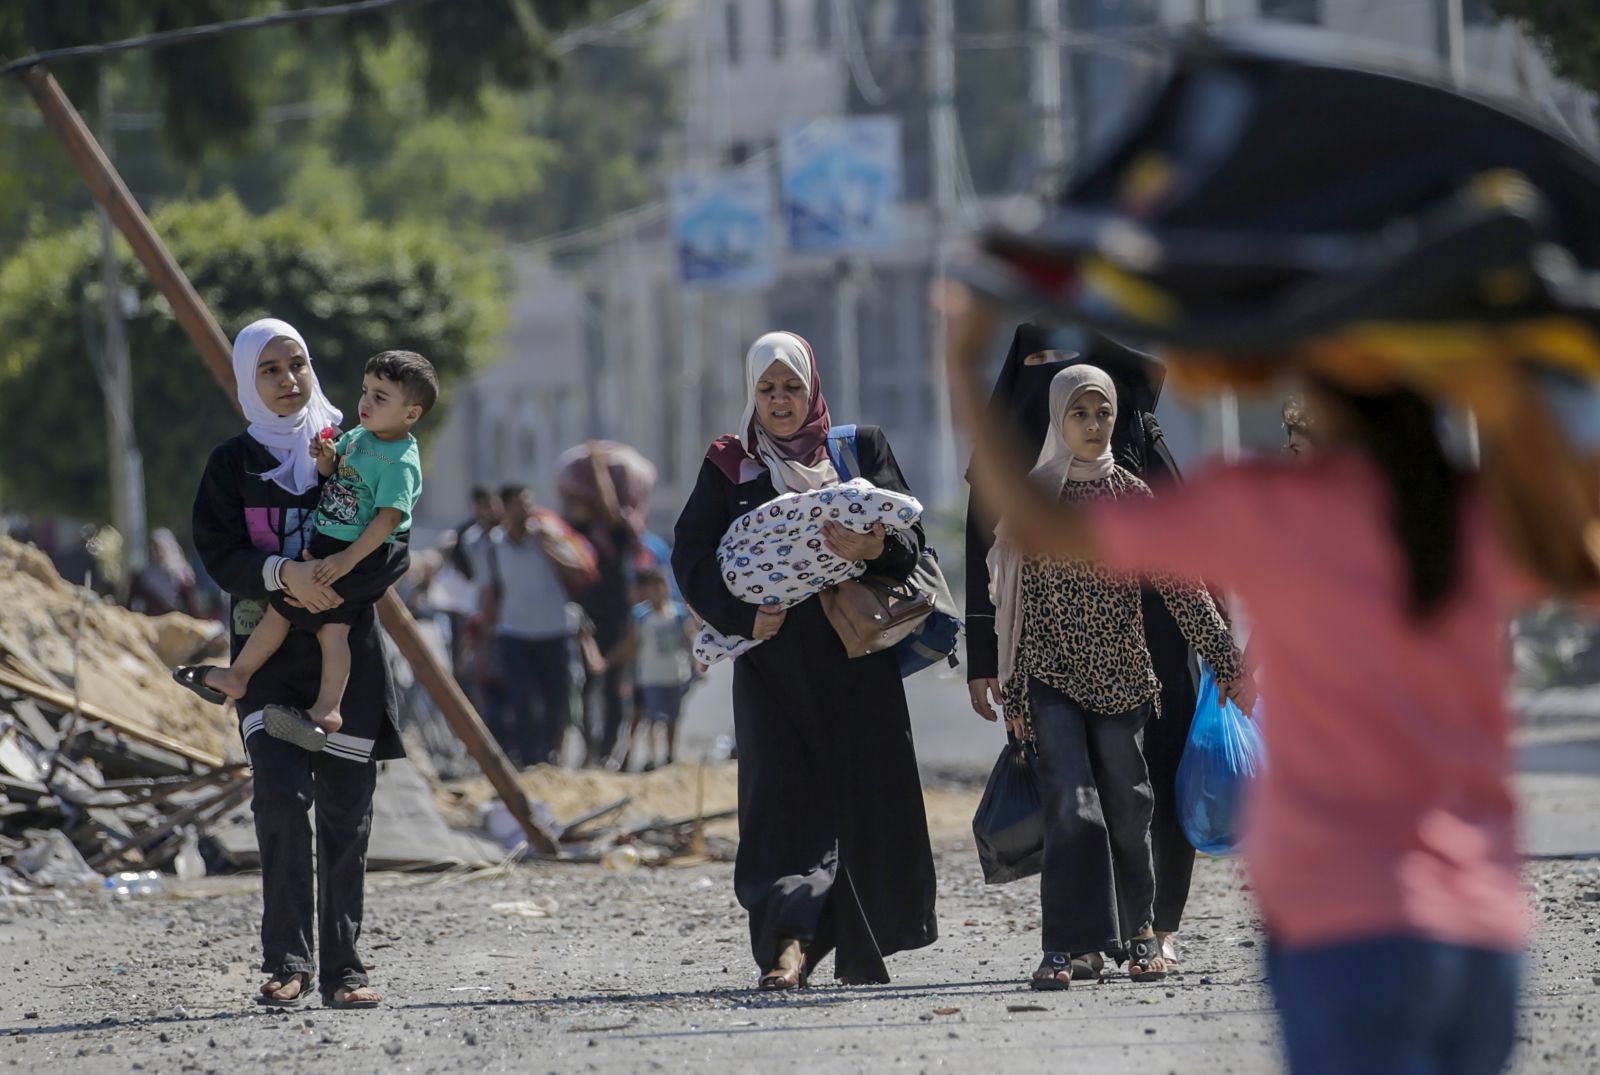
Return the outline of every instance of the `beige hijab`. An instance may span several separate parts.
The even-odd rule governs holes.
[[[1106,372],[1089,365],[1074,365],[1061,370],[1051,381],[1049,397],[1050,428],[1029,478],[1058,498],[1067,482],[1091,482],[1109,477],[1115,468],[1109,429],[1103,454],[1092,460],[1079,459],[1070,451],[1063,433],[1066,414],[1081,396],[1092,391],[1101,393],[1111,404],[1113,425],[1118,401],[1114,383]],[[1023,557],[1019,548],[1007,539],[1004,520],[996,528],[996,540],[988,555],[991,600],[995,604],[1000,683],[1004,686],[1013,676],[1021,629],[1021,581]]]

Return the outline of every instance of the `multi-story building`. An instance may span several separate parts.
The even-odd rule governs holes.
[[[958,503],[962,450],[952,445],[930,358],[936,332],[926,301],[936,262],[938,219],[951,236],[1049,184],[1056,165],[1042,149],[1047,124],[1060,124],[1063,165],[1103,134],[1159,62],[1159,33],[1201,19],[1224,25],[1260,20],[1302,23],[1436,65],[1451,53],[1447,0],[1066,0],[1045,13],[1035,1],[952,0],[957,150],[953,160],[936,162],[930,130],[929,58],[937,0],[678,0],[659,29],[661,45],[682,67],[685,95],[680,161],[685,169],[752,168],[776,178],[778,141],[785,125],[841,114],[892,113],[902,120],[905,200],[901,242],[891,250],[843,258],[781,253],[776,282],[764,290],[690,292],[679,284],[665,202],[648,206],[560,244],[568,267],[558,271],[524,253],[504,360],[461,391],[453,419],[433,449],[425,517],[442,526],[462,514],[468,485],[520,479],[545,490],[551,464],[561,448],[591,435],[629,441],[659,463],[656,521],[668,525],[694,478],[707,440],[735,425],[743,401],[742,354],[757,334],[778,327],[800,332],[814,343],[836,417],[884,425],[915,490],[936,507]],[[1462,0],[1460,59],[1470,79],[1519,96],[1591,146],[1600,143],[1593,98],[1554,78],[1541,54],[1513,25],[1492,20],[1485,0]],[[1198,456],[1231,440],[1229,411],[1163,402],[1163,422],[1179,456]],[[1267,403],[1242,412],[1245,444],[1273,438],[1277,406]],[[939,166],[953,169],[955,197],[937,214],[930,200]],[[1053,38],[1033,31],[1040,17],[1059,21]]]

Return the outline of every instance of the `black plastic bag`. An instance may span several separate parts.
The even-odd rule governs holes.
[[[1037,757],[1032,746],[1009,737],[990,776],[973,821],[973,830],[985,881],[991,884],[1010,882],[1038,874],[1041,870],[1044,850],[1044,812],[1034,768]]]

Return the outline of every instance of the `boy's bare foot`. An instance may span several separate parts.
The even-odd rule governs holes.
[[[245,695],[249,677],[242,675],[231,668],[218,667],[205,674],[202,680],[204,684],[234,700],[239,700]]]
[[[272,978],[261,987],[260,994],[261,1002],[270,1005],[293,1005],[300,1001],[309,982],[309,975],[302,973],[295,973],[285,976]]]
[[[332,734],[338,731],[342,726],[342,716],[337,708],[326,711],[321,711],[314,707],[306,713],[310,719],[327,733]]]

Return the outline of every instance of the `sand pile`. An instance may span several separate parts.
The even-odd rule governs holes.
[[[649,773],[622,773],[593,770],[565,770],[543,764],[521,773],[518,780],[530,799],[547,804],[556,818],[565,822],[630,795],[634,801],[620,813],[623,824],[690,817],[696,813],[698,765],[680,762]],[[971,839],[971,821],[982,788],[928,787],[924,791],[930,834],[941,845]],[[476,777],[447,782],[438,789],[436,798],[449,823],[462,827],[476,826],[481,805],[497,798],[485,778]],[[706,766],[704,780],[704,812],[708,815],[735,808],[737,804],[737,762],[722,762]],[[737,833],[734,821],[710,829],[714,832]]]
[[[82,699],[130,721],[228,759],[240,758],[236,726],[230,710],[206,703],[170,680],[170,666],[193,656],[221,627],[175,613],[160,617],[145,617],[90,596],[80,662]],[[0,535],[0,665],[28,679],[69,692],[73,689],[73,639],[79,613],[81,588],[63,581],[44,552]]]

